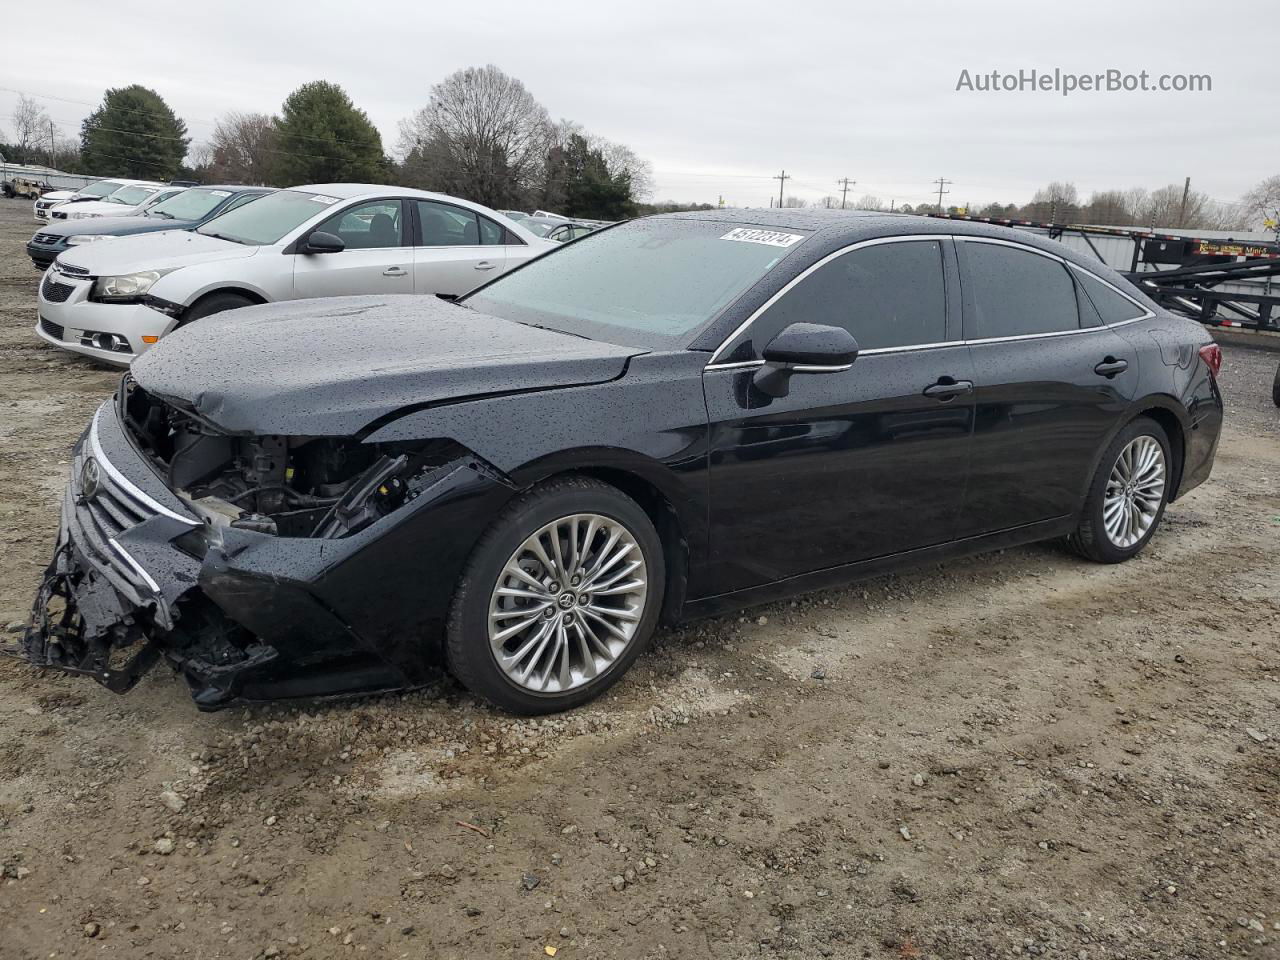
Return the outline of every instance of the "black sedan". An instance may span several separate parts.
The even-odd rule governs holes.
[[[245,308],[180,329],[134,364],[115,398],[101,406],[77,448],[58,541],[23,642],[26,657],[125,690],[160,656],[180,670],[204,710],[243,700],[355,693],[422,686],[447,666],[472,691],[509,710],[538,714],[580,705],[610,687],[645,648],[659,623],[712,614],[913,564],[1057,537],[1102,564],[1129,560],[1151,540],[1169,503],[1209,477],[1222,421],[1218,349],[1198,324],[1165,312],[1111,270],[1051,242],[997,227],[847,212],[726,211],[657,217],[609,227],[497,279],[456,303],[409,297],[342,298]]]
[[[27,252],[37,269],[46,270],[57,256],[71,247],[89,243],[107,241],[126,236],[179,229],[193,229],[221,214],[275,190],[266,187],[232,186],[207,186],[184,190],[138,215],[65,221],[42,227],[27,244]]]

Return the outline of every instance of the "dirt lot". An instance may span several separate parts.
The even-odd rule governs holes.
[[[680,958],[807,957],[1280,957],[1280,416],[1268,396],[1278,354],[1228,345],[1222,380],[1231,409],[1213,480],[1170,509],[1162,531],[1140,560],[1114,569],[1086,564],[1047,544],[923,570],[669,631],[605,701],[561,718],[519,721],[482,707],[456,687],[337,704],[197,714],[177,677],[160,668],[126,698],[83,681],[0,662],[0,957],[442,957]],[[0,225],[0,625],[22,619],[50,548],[70,445],[118,375],[41,345],[31,332],[37,277],[20,246],[33,230],[27,203],[3,201]]]

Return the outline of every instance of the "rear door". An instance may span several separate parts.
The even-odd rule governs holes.
[[[413,292],[413,255],[401,200],[392,198],[358,202],[338,211],[308,232],[327,232],[343,240],[345,247],[341,252],[319,254],[293,253],[294,297],[299,298]]]
[[[960,525],[959,535],[974,535],[1067,516],[1079,508],[1098,453],[1127,410],[1136,390],[1138,358],[1135,349],[1103,324],[1063,259],[1008,241],[956,237],[963,287],[965,336],[972,353],[976,399],[976,418],[969,488]]]
[[[710,423],[711,547],[714,589],[724,592],[951,540],[964,493],[973,423],[972,373],[968,348],[960,342],[958,285],[951,242],[937,238],[905,238],[860,245],[826,262],[791,285],[722,352],[737,362],[709,365],[703,379]],[[787,397],[768,397],[752,385],[762,348],[785,326],[798,321],[847,327],[860,344],[860,353],[849,370],[792,376]]]
[[[505,229],[495,221],[470,209],[434,200],[414,200],[413,204],[417,219],[417,237],[414,250],[414,290],[420,294],[437,294],[453,297],[460,296],[506,270]]]

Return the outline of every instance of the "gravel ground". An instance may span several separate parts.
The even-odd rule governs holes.
[[[198,715],[178,679],[160,668],[125,698],[85,681],[0,662],[0,954],[6,958],[513,957],[611,958],[918,957],[1218,958],[1280,955],[1280,414],[1268,398],[1278,353],[1229,345],[1222,378],[1230,409],[1214,478],[1168,511],[1163,529],[1140,559],[1121,567],[1095,567],[1046,544],[929,568],[669,631],[604,701],[562,717],[522,721],[485,709],[453,684],[410,695]],[[53,540],[70,445],[118,375],[42,345],[31,333],[37,277],[20,248],[34,228],[28,203],[3,201],[0,221],[0,624],[22,619]]]

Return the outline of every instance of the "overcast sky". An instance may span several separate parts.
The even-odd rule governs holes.
[[[854,178],[851,192],[916,204],[929,199],[937,177],[951,179],[949,203],[1024,202],[1048,180],[1072,180],[1084,196],[1094,189],[1162,186],[1192,176],[1192,187],[1229,202],[1262,178],[1280,172],[1274,100],[1280,21],[1269,9],[1164,0],[1158,3],[899,0],[881,3],[701,3],[690,0],[615,4],[578,0],[342,3],[226,0],[197,6],[134,0],[59,0],[55,19],[20,31],[10,21],[0,43],[0,131],[8,136],[17,89],[36,97],[69,136],[107,87],[139,83],[157,90],[186,121],[195,140],[209,137],[212,120],[228,110],[277,112],[284,97],[300,83],[322,78],[341,84],[379,127],[388,150],[395,149],[398,121],[426,102],[431,85],[458,68],[492,63],[522,80],[555,118],[570,118],[602,136],[626,143],[655,166],[657,198],[764,206],[777,192],[776,172],[786,168],[788,192],[813,200],[837,191],[837,178]],[[1106,71],[1211,74],[1212,93],[957,93],[960,71],[1055,69],[1079,73]]]

